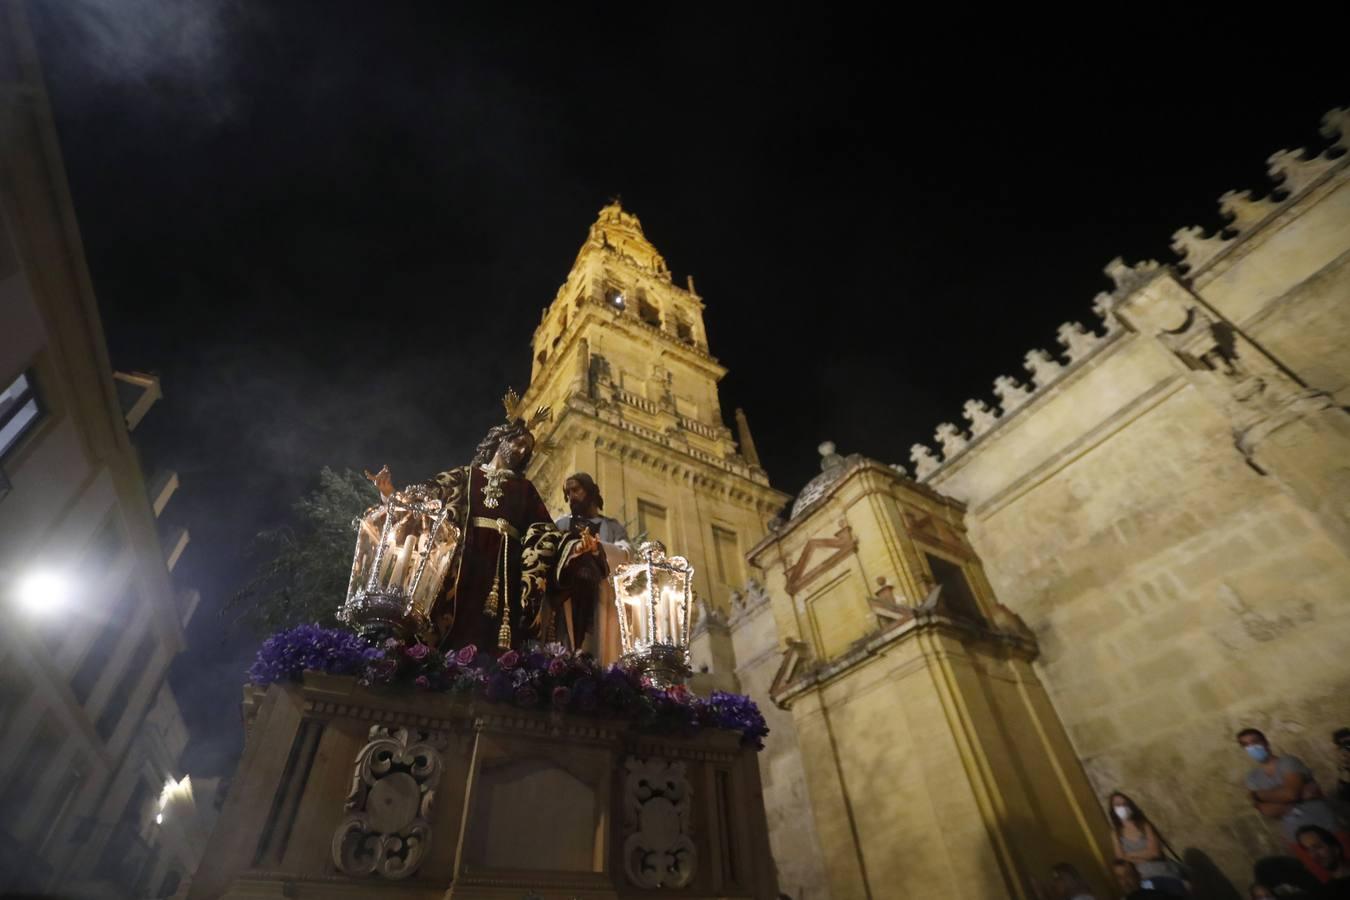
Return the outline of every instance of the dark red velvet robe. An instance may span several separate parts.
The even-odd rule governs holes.
[[[502,621],[485,610],[494,579],[498,578],[499,606],[509,615],[510,645],[518,648],[527,640],[552,640],[552,610],[563,595],[596,590],[596,570],[604,564],[593,554],[577,555],[577,536],[559,532],[532,482],[520,475],[511,474],[500,481],[501,493],[496,507],[487,507],[484,496],[489,477],[479,466],[456,468],[439,475],[425,486],[430,494],[452,505],[451,518],[461,527],[463,535],[457,561],[452,564],[430,614],[442,649],[457,649],[471,643],[484,650],[498,648]],[[474,525],[475,519],[505,520],[516,533],[509,537],[497,529]],[[503,540],[507,541],[505,572],[501,558]]]

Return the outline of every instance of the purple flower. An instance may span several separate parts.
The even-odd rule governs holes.
[[[452,689],[457,692],[467,693],[473,691],[483,683],[483,674],[481,670],[475,669],[464,669],[459,672],[452,685]]]
[[[357,676],[361,684],[401,684],[404,690],[449,691],[531,709],[546,705],[560,712],[569,710],[625,718],[639,731],[687,735],[702,727],[738,731],[743,745],[760,749],[769,730],[761,712],[749,697],[717,691],[705,699],[692,695],[684,685],[659,689],[632,666],[616,665],[602,671],[590,655],[557,647],[524,655],[510,650],[497,658],[470,645],[447,657],[426,644],[396,641],[372,647],[349,631],[307,625],[281,631],[264,642],[248,674],[253,683],[261,685],[296,680],[307,670]]]
[[[403,642],[399,638],[391,637],[385,640],[382,645],[386,651],[390,651],[399,649]]]
[[[700,724],[741,732],[743,744],[763,750],[763,739],[770,731],[758,707],[749,697],[726,692],[714,691],[707,699],[696,706]]]
[[[371,660],[382,656],[380,649],[368,646],[365,641],[349,631],[309,624],[281,631],[268,638],[260,648],[253,664],[248,671],[249,681],[258,685],[297,680],[305,670],[314,670],[334,674],[360,674]]]

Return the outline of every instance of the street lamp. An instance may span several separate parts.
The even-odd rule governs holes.
[[[378,641],[392,636],[408,640],[428,627],[430,609],[451,561],[460,529],[448,519],[449,508],[439,500],[428,496],[424,488],[418,485],[390,494],[382,503],[371,508],[356,523],[358,533],[346,600],[337,617],[355,628],[367,640]]]
[[[688,636],[691,608],[693,568],[684,557],[667,557],[664,545],[656,541],[642,543],[638,550],[639,561],[617,567],[613,577],[623,659],[634,664],[661,688],[681,683],[691,673],[688,664]]]
[[[54,613],[65,606],[72,592],[72,585],[67,577],[55,571],[39,569],[28,573],[20,578],[16,587],[15,598],[19,604],[31,613],[44,615]]]

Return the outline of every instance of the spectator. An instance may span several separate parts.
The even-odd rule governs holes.
[[[1171,896],[1161,891],[1153,888],[1143,886],[1138,868],[1134,863],[1124,859],[1116,859],[1113,863],[1113,871],[1118,885],[1122,893],[1123,900],[1154,900]]]
[[[1287,856],[1264,857],[1254,864],[1253,877],[1255,884],[1263,888],[1275,897],[1296,897],[1307,896],[1320,885],[1319,881],[1311,875],[1306,867],[1297,859]]]
[[[1096,900],[1090,888],[1079,872],[1072,864],[1065,862],[1053,864],[1051,871],[1049,885],[1051,900]]]
[[[1109,815],[1113,828],[1113,841],[1116,858],[1133,864],[1141,879],[1144,887],[1152,888],[1172,896],[1189,896],[1189,891],[1185,881],[1185,874],[1180,864],[1166,856],[1164,852],[1165,843],[1157,829],[1131,798],[1118,791],[1109,797]]]
[[[1340,728],[1331,736],[1339,751],[1338,780],[1336,797],[1343,804],[1350,806],[1350,728]]]
[[[1237,733],[1238,743],[1256,764],[1246,776],[1246,784],[1253,805],[1262,815],[1280,822],[1282,835],[1302,863],[1322,882],[1330,877],[1296,840],[1296,831],[1306,825],[1315,825],[1337,834],[1342,843],[1348,838],[1340,832],[1334,812],[1308,768],[1300,759],[1291,755],[1277,756],[1271,751],[1265,735],[1257,729],[1246,728]]]
[[[1350,865],[1347,861],[1345,852],[1337,836],[1325,829],[1315,825],[1304,825],[1299,828],[1296,835],[1299,846],[1328,874],[1328,878],[1312,896],[1321,898],[1350,898]]]

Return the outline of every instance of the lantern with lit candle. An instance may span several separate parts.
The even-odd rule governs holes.
[[[458,526],[448,520],[449,509],[440,500],[428,497],[418,485],[393,493],[355,522],[358,533],[347,597],[338,617],[371,641],[394,637],[409,639],[429,629],[429,612],[453,557],[460,533]]]
[[[638,551],[638,561],[617,567],[613,577],[621,643],[625,660],[634,664],[659,686],[666,687],[681,683],[691,673],[688,664],[688,636],[692,594],[693,567],[682,557],[667,557],[661,542],[643,542]]]

